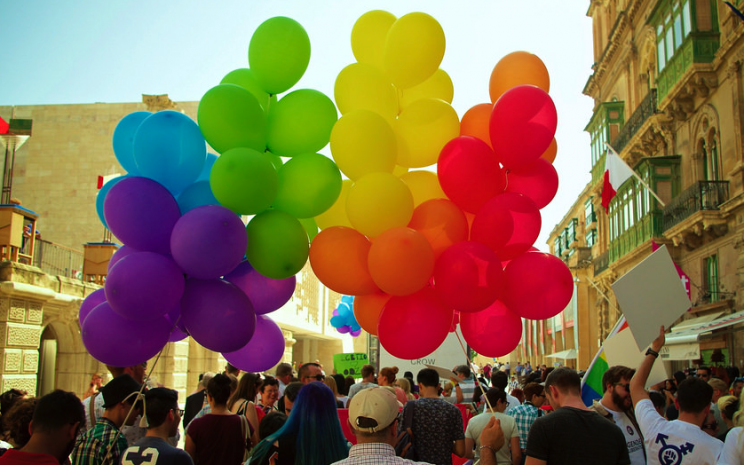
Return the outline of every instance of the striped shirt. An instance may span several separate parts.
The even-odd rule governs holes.
[[[105,461],[105,465],[118,465],[120,461],[121,456],[128,446],[125,437],[120,434],[116,437],[119,430],[113,422],[107,418],[101,418],[93,428],[84,433],[75,446],[71,455],[71,465],[104,465],[104,459],[109,448],[113,444],[107,461]]]
[[[364,444],[358,444],[351,447],[348,458],[334,463],[333,465],[375,465],[379,464],[386,465],[398,465],[421,464],[426,464],[426,462],[416,462],[404,459],[396,456],[395,451],[391,445],[384,443],[366,443]]]
[[[527,441],[530,430],[535,420],[538,418],[539,414],[537,407],[526,401],[525,403],[512,408],[508,411],[508,415],[514,417],[519,431],[520,439],[520,448],[525,449],[527,445]]]

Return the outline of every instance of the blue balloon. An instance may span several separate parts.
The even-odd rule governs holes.
[[[124,175],[112,179],[107,182],[99,191],[96,198],[96,208],[98,216],[103,225],[108,229],[108,226],[104,216],[104,203],[106,195],[112,187],[120,181],[126,178],[131,177],[130,175]]]
[[[353,304],[354,300],[354,296],[344,295],[341,298],[341,302],[351,305]]]
[[[345,319],[340,316],[333,316],[330,320],[331,325],[335,328],[339,328],[344,326],[344,320]]]
[[[361,329],[361,327],[357,321],[355,319],[351,325],[350,324],[352,332],[353,331],[357,331]]]
[[[179,193],[195,181],[202,171],[206,158],[206,143],[198,126],[192,119],[181,113],[174,111],[161,111],[153,114],[144,120],[135,133],[133,146],[134,160],[141,176],[147,177],[161,184],[173,193]]]
[[[213,194],[210,185],[208,181],[197,181],[189,186],[178,196],[177,201],[182,215],[191,210],[197,207],[207,205],[219,205],[219,203]]]
[[[337,310],[339,316],[346,320],[352,315],[350,307],[347,304],[343,303],[339,303],[339,304],[336,310]]]
[[[209,179],[212,167],[219,156],[208,152],[202,171],[198,177],[196,181],[209,181]]]
[[[116,158],[124,169],[130,174],[135,175],[140,175],[134,157],[133,148],[134,136],[141,123],[153,113],[145,111],[140,111],[131,113],[120,120],[114,131],[113,138],[113,148]]]

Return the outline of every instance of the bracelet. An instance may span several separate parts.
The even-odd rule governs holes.
[[[479,448],[479,452],[483,450],[483,449],[487,449],[491,450],[494,454],[495,456],[496,452],[491,446],[487,445],[481,445]]]
[[[459,387],[459,383],[455,384],[454,383],[454,387]]]
[[[650,348],[648,348],[645,354],[646,356],[651,355],[658,359],[660,353]]]

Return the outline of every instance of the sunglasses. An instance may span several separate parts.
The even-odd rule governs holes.
[[[308,376],[304,378],[307,379],[314,379],[318,381],[323,381],[325,378],[325,376],[321,374],[320,374],[313,376]]]
[[[183,417],[185,410],[183,409],[172,409],[176,414],[177,412],[179,416]]]

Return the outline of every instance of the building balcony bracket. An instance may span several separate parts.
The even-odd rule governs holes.
[[[719,238],[728,233],[728,227],[727,220],[723,217],[719,211],[707,211],[703,210],[695,213],[673,227],[664,232],[664,237],[671,240],[675,247],[682,245],[688,250],[694,250],[700,247],[703,243],[706,235],[711,239]]]

